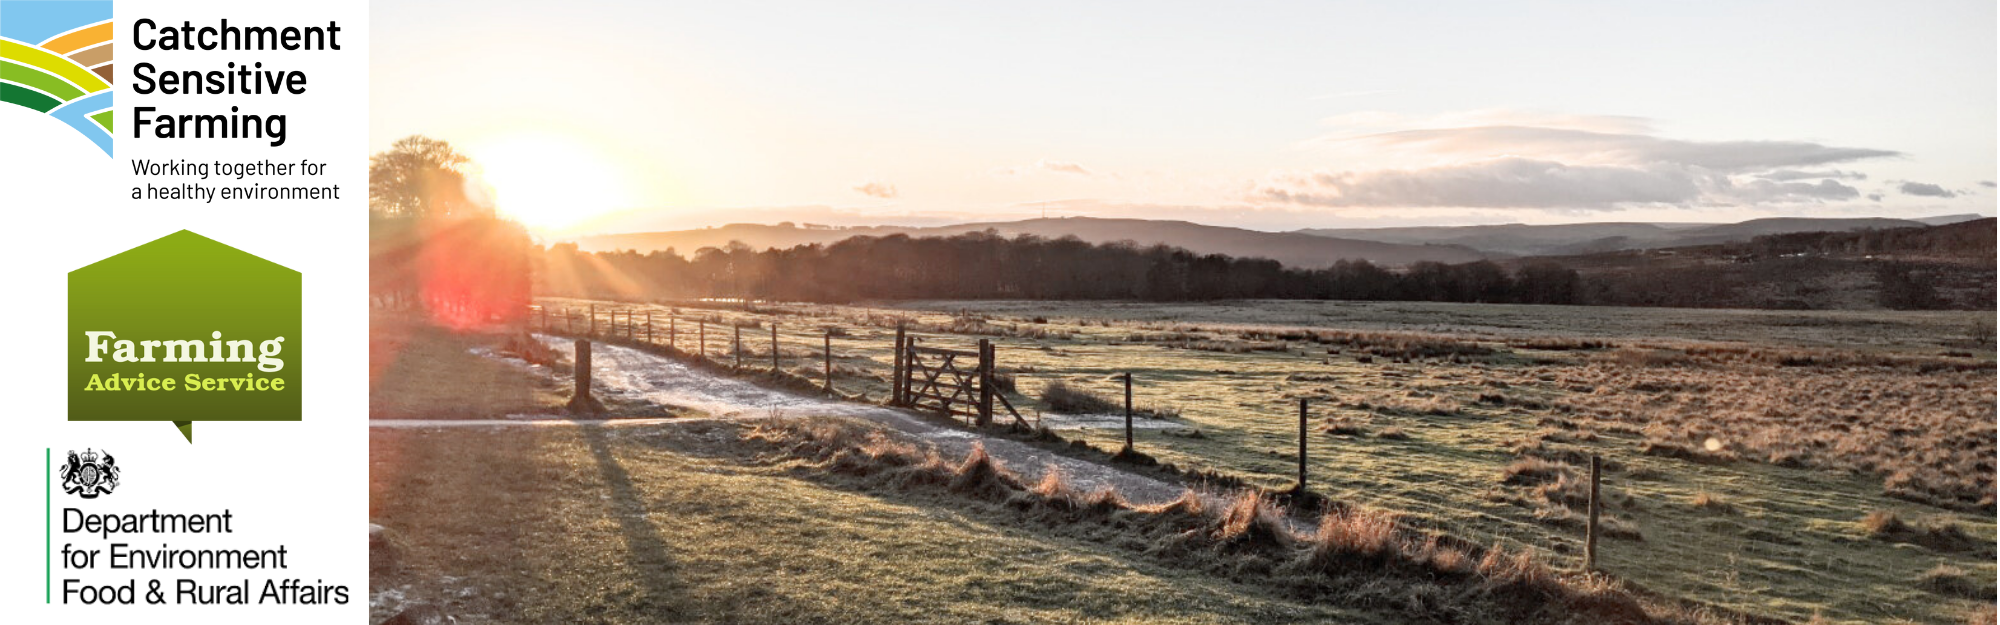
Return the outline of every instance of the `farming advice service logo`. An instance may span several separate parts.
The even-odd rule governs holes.
[[[296,421],[302,418],[301,372],[302,276],[297,271],[184,229],[70,272],[68,279],[69,386],[68,421],[171,421],[191,444],[193,421]]]
[[[108,452],[100,452],[88,448],[80,454],[73,450],[68,452],[66,464],[60,469],[59,478],[65,492],[87,499],[92,499],[104,494],[110,494],[119,485],[120,469],[116,466],[114,458]]]
[[[113,3],[109,0],[87,1],[0,0],[0,101],[42,112],[76,130],[110,156],[112,152]]]

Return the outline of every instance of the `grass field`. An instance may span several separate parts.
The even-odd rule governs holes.
[[[1010,623],[1087,621],[1118,623],[1396,622],[1381,615],[1287,600],[1250,586],[1145,562],[1112,547],[1015,526],[994,513],[913,498],[853,491],[795,477],[786,465],[750,461],[733,442],[739,425],[713,423],[651,428],[588,427],[374,431],[371,436],[370,521],[392,528],[392,559],[376,558],[375,595],[435,602],[463,623]],[[376,609],[375,620],[386,618],[401,603],[392,599]]]
[[[645,307],[599,302],[598,307],[654,312],[656,341],[666,342],[666,318],[674,316],[681,348],[693,348],[693,321],[708,322],[710,357],[731,360],[726,324],[760,324],[745,333],[746,363],[768,363],[768,324],[778,324],[785,369],[817,380],[822,334],[835,327],[836,387],[885,397],[892,327],[902,317],[933,346],[969,345],[977,337],[996,341],[1001,369],[1013,374],[1024,410],[1050,381],[1110,395],[1120,372],[1134,372],[1139,404],[1178,412],[1174,427],[1140,430],[1138,447],[1163,461],[1244,476],[1268,486],[1284,486],[1293,476],[1297,398],[1314,398],[1310,486],[1333,497],[1397,511],[1405,521],[1482,542],[1535,547],[1560,566],[1574,566],[1581,543],[1579,486],[1589,453],[1605,456],[1611,537],[1599,555],[1606,569],[1643,587],[1751,614],[1801,621],[1957,623],[1992,606],[1994,533],[1992,511],[1995,396],[1991,313],[1826,313],[1289,302],[1196,305],[933,302],[893,309],[825,306]],[[1116,429],[1065,431],[1108,449],[1123,437]],[[550,300],[550,308],[584,309],[591,302]]]

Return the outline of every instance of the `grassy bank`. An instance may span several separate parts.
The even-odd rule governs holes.
[[[1124,623],[1400,622],[1393,616],[1287,600],[1255,587],[1155,564],[1110,547],[1049,532],[1030,531],[973,510],[835,488],[793,476],[791,466],[752,462],[734,442],[737,425],[689,424],[661,429],[575,428],[376,430],[371,436],[371,520],[389,528],[395,556],[371,580],[375,594],[438,602],[462,623],[1010,623],[1082,621]]]

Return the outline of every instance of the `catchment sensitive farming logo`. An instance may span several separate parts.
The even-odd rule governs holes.
[[[171,421],[192,444],[192,421],[296,421],[302,419],[301,371],[302,275],[296,271],[184,229],[71,272],[68,277],[69,421]]]
[[[0,0],[0,102],[33,109],[71,127],[110,156],[112,151],[113,2],[107,1]]]

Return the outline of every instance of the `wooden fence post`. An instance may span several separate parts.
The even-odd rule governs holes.
[[[652,311],[648,310],[647,313],[647,324],[646,343],[650,345],[655,344],[654,338],[653,321]]]
[[[705,320],[698,320],[698,344],[697,355],[706,359]]]
[[[823,335],[824,343],[824,364],[825,386],[826,393],[829,395],[834,395],[833,367],[831,353],[831,329],[827,329]]]
[[[678,351],[677,334],[677,317],[669,316],[669,347]]]
[[[734,340],[733,347],[735,368],[741,369],[742,365],[742,352],[741,325],[734,325]]]
[[[595,336],[596,318],[595,312],[596,310],[594,303],[589,306],[590,318],[588,328],[588,335]]]
[[[985,427],[991,424],[993,408],[993,392],[992,385],[994,377],[993,347],[990,340],[981,338],[978,343],[980,387],[978,413],[978,426]]]
[[[780,359],[780,346],[778,336],[777,324],[774,319],[771,325],[772,372],[775,374],[781,372]]]
[[[575,359],[573,371],[574,381],[574,390],[568,407],[571,412],[592,412],[593,400],[591,396],[591,342],[587,339],[577,339],[575,343]]]
[[[1597,561],[1596,557],[1599,533],[1600,505],[1599,489],[1601,473],[1601,457],[1594,453],[1591,458],[1590,484],[1588,506],[1588,519],[1585,552],[1585,571],[1597,571]]]
[[[540,306],[541,328],[545,333],[550,331],[548,320],[548,312],[546,306]]]
[[[1129,454],[1134,451],[1133,417],[1134,413],[1133,402],[1133,375],[1128,371],[1123,375],[1124,395],[1124,411],[1125,439],[1124,452]]]
[[[1306,488],[1307,480],[1308,399],[1300,397],[1298,420],[1299,425],[1298,446],[1298,477],[1297,492],[1304,493]]]
[[[892,375],[891,404],[899,406],[904,405],[906,388],[906,377],[908,365],[906,361],[906,336],[904,324],[899,320],[896,327],[895,342],[895,350],[892,368]]]

